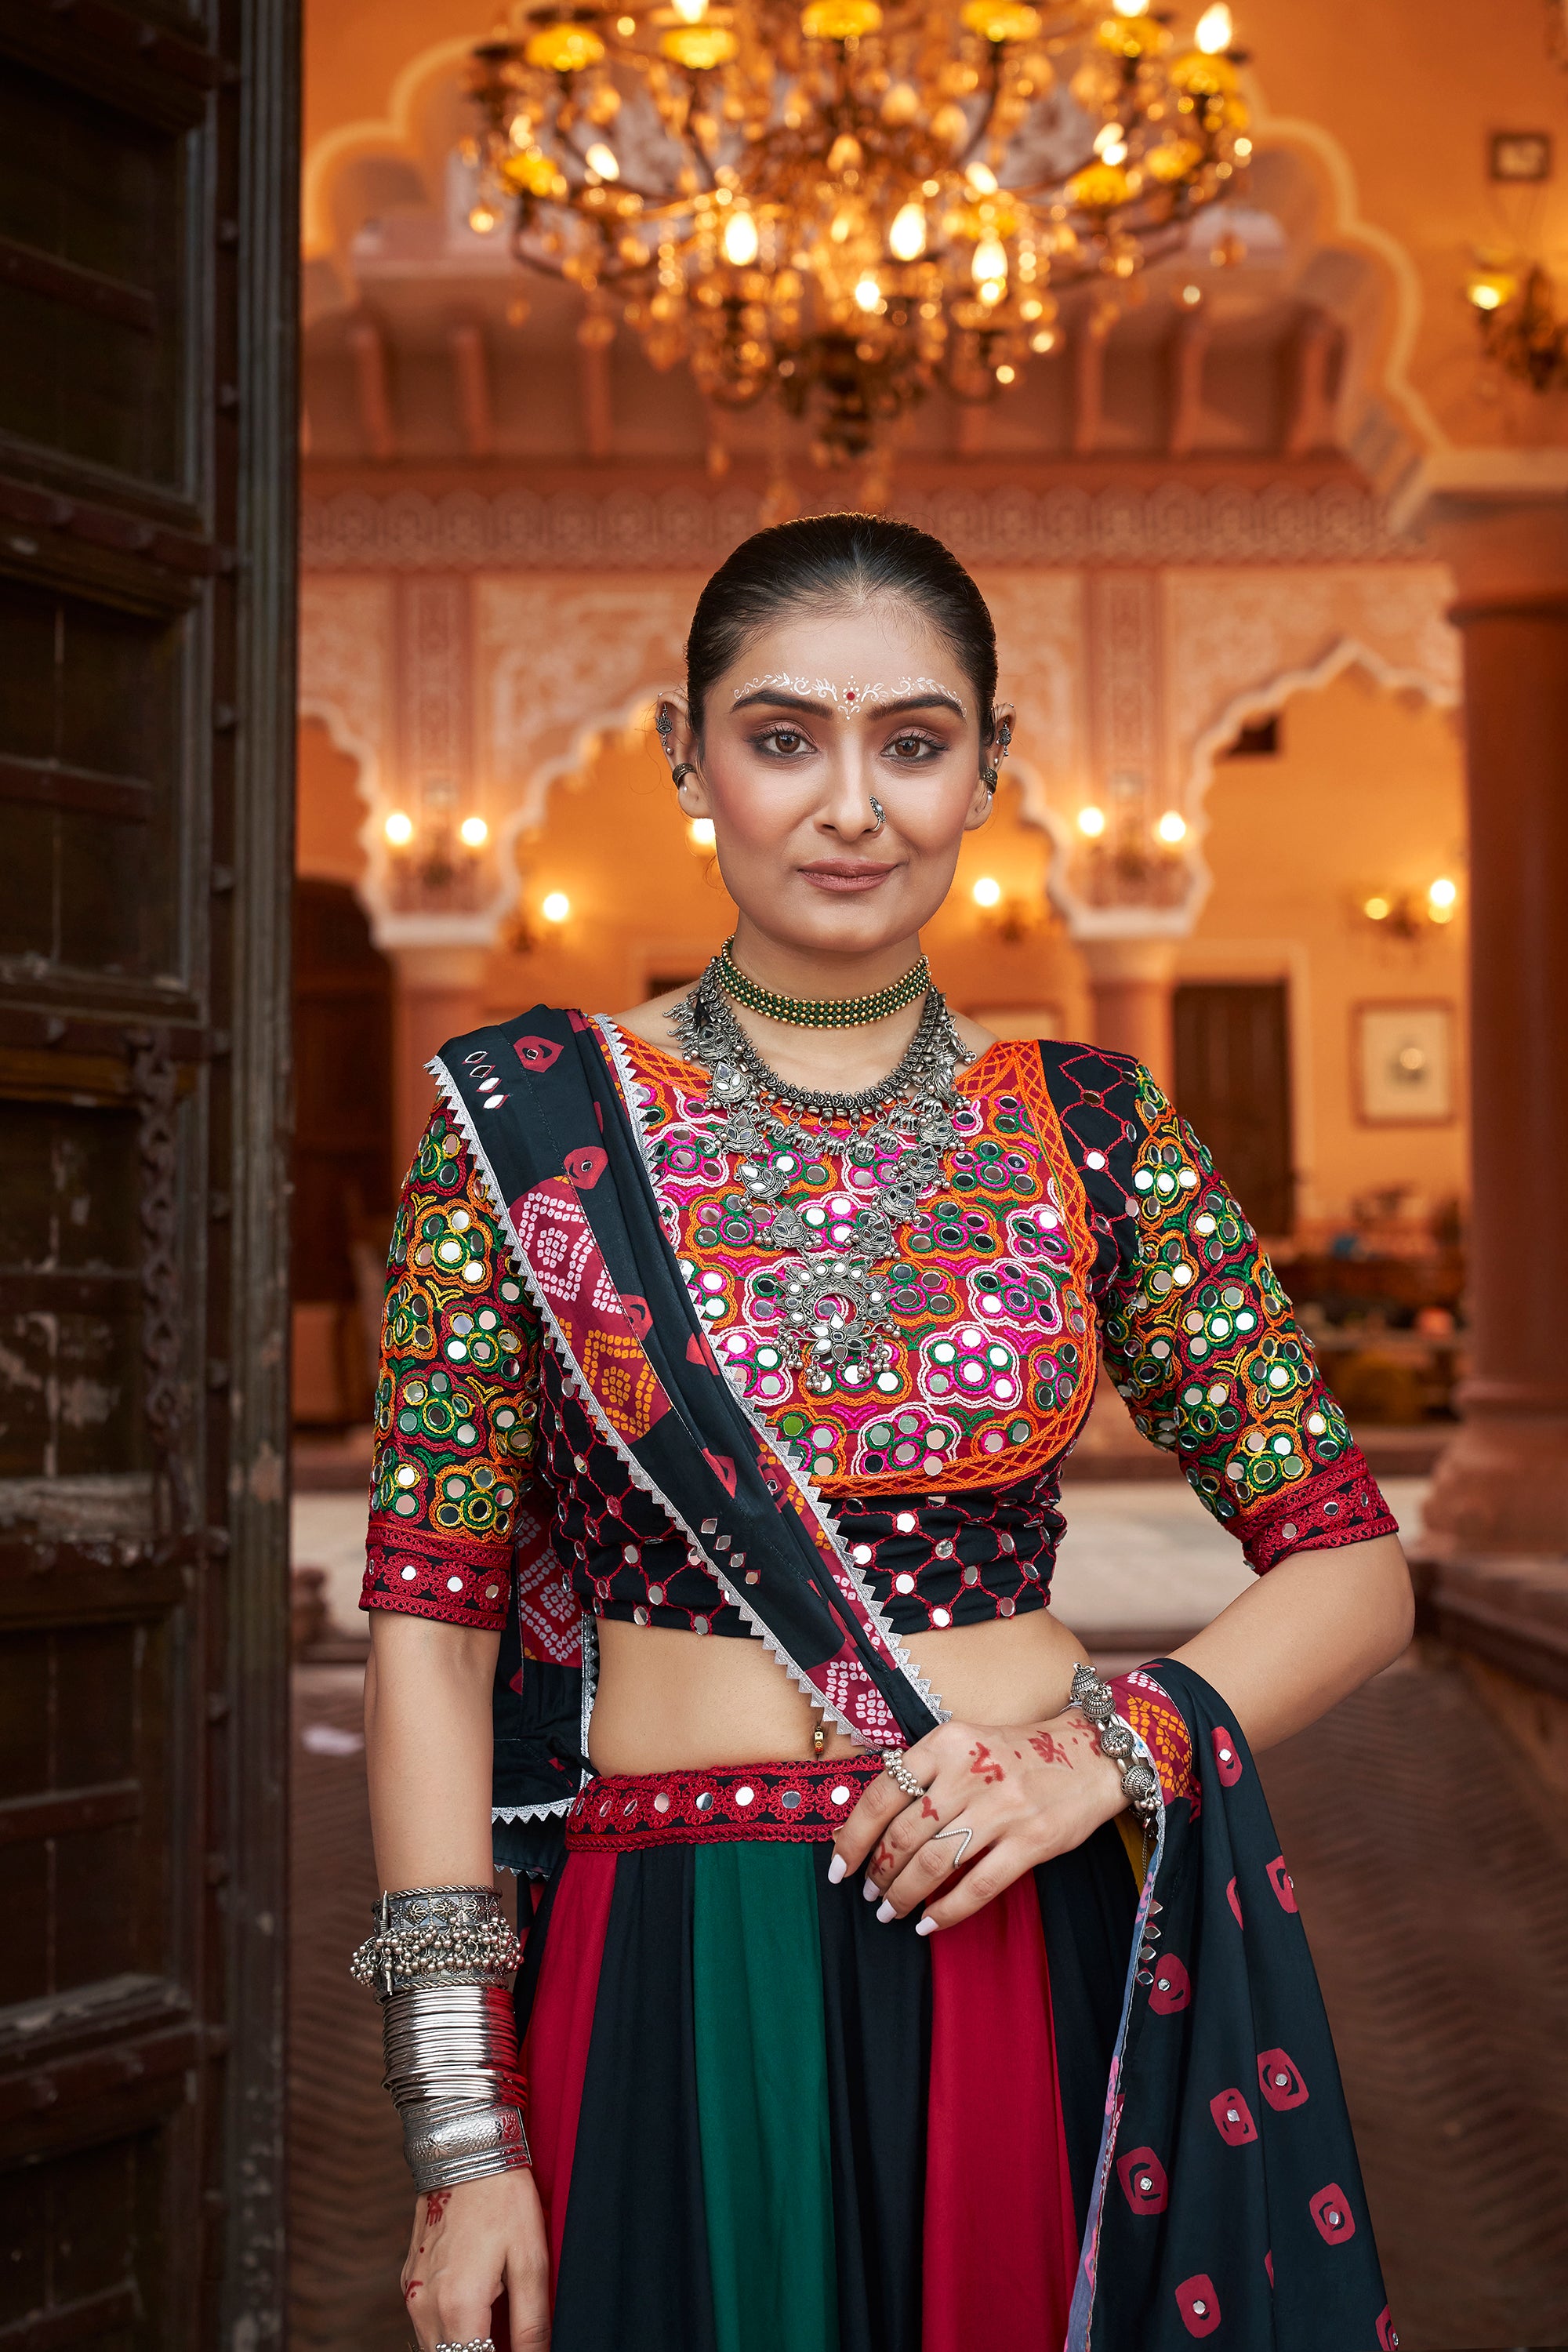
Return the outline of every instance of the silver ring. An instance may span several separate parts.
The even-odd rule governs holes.
[[[875,825],[868,829],[871,835],[879,834],[886,824],[886,814],[885,809],[878,798],[872,794],[869,798],[869,805],[877,819]]]
[[[440,2342],[434,2348],[434,2352],[495,2352],[494,2339],[488,2336],[482,2339],[472,2339],[463,2342]]]
[[[949,1838],[958,1838],[962,1840],[957,1856],[952,1861],[951,1867],[954,1872],[960,1867],[968,1844],[973,1834],[973,1827],[961,1827],[954,1825],[933,1833],[929,1843],[938,1843]]]
[[[912,1800],[923,1797],[926,1793],[926,1787],[916,1780],[904,1762],[902,1751],[889,1751],[882,1755],[882,1768],[905,1795]]]

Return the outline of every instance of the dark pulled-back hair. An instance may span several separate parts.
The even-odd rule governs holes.
[[[989,738],[997,678],[996,646],[991,614],[973,579],[942,541],[910,524],[855,511],[801,518],[759,530],[742,543],[707,583],[698,601],[687,642],[688,697],[693,727],[700,735],[706,698],[714,682],[738,661],[750,636],[791,610],[802,606],[841,611],[882,596],[911,603],[942,636],[977,693],[983,744]]]

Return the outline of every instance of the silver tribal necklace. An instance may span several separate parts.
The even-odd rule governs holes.
[[[942,1182],[945,1158],[961,1139],[954,1125],[965,1107],[953,1081],[969,1058],[941,991],[929,989],[914,1037],[898,1066],[883,1080],[853,1095],[796,1085],[773,1072],[734,1017],[715,960],[668,1017],[682,1055],[710,1073],[707,1108],[721,1121],[723,1149],[736,1155],[757,1238],[785,1257],[781,1339],[794,1349],[807,1391],[826,1394],[838,1380],[856,1387],[889,1370],[895,1353],[889,1286],[882,1272],[898,1248],[897,1230]],[[873,1171],[879,1192],[844,1218],[801,1188],[805,1168],[831,1146],[850,1167]],[[799,1124],[807,1117],[847,1128],[842,1139]]]

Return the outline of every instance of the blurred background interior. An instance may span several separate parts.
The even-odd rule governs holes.
[[[0,1886],[14,1929],[0,1954],[0,2347],[401,2346],[395,2281],[407,2200],[368,2005],[343,1969],[374,1889],[362,1785],[360,1583],[385,1244],[443,1038],[542,999],[613,1011],[696,975],[733,919],[705,830],[679,817],[650,723],[702,579],[759,522],[847,505],[906,516],[945,538],[990,600],[1018,728],[999,794],[926,941],[949,1000],[1002,1034],[1079,1036],[1142,1056],[1208,1142],[1260,1233],[1401,1519],[1421,1596],[1409,1656],[1265,1768],[1339,2038],[1402,2340],[1418,2352],[1568,2344],[1568,0],[1385,0],[1374,10],[1148,0],[667,0],[519,5],[499,24],[468,1],[194,0],[0,0],[0,1145],[10,1192],[0,1353]],[[1247,1580],[1237,1553],[1104,1389],[1069,1468],[1057,1604],[1106,1662],[1173,1647]]]

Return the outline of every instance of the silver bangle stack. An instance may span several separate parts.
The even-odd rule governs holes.
[[[1079,1706],[1097,1735],[1099,1749],[1117,1766],[1125,1799],[1146,1835],[1152,1835],[1163,1810],[1163,1796],[1156,1771],[1138,1752],[1136,1738],[1130,1725],[1117,1714],[1111,1688],[1088,1666],[1081,1664],[1074,1669],[1070,1688],[1070,1702]]]
[[[531,2162],[521,2112],[524,2093],[508,1976],[520,1958],[517,1939],[492,1889],[473,1887],[407,1890],[381,1896],[375,1911],[375,1932],[353,1954],[350,1970],[358,1982],[374,1986],[383,2005],[385,2084],[402,2119],[405,2157],[420,2194],[527,2166]]]

